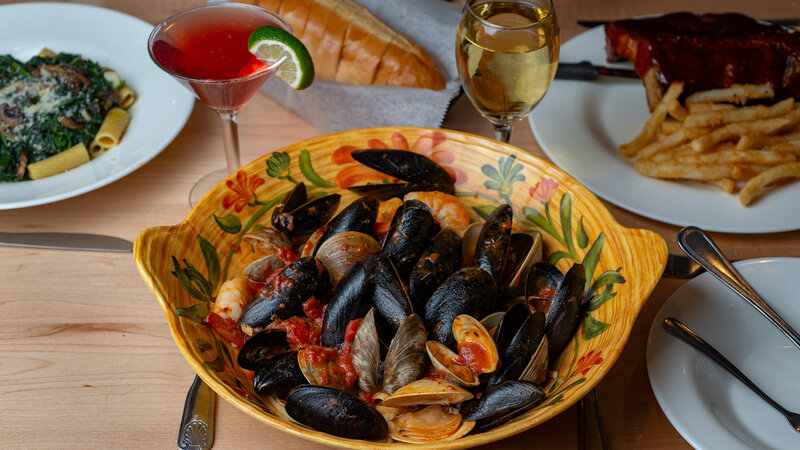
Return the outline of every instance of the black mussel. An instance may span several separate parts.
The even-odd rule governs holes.
[[[529,309],[524,304],[518,303],[511,306],[503,315],[498,325],[493,337],[497,347],[501,355],[503,354],[526,320],[531,314]]]
[[[374,307],[376,323],[379,335],[382,341],[388,345],[402,322],[407,317],[414,313],[411,301],[390,259],[382,253],[378,253],[369,256],[365,262],[367,274],[367,282],[371,291],[372,306]]]
[[[306,187],[304,183],[297,183],[295,187],[288,192],[286,194],[276,206],[274,207],[271,220],[274,223],[279,215],[285,212],[291,211],[308,201]]]
[[[542,389],[534,383],[526,381],[507,381],[500,384],[487,388],[480,398],[475,398],[464,403],[461,409],[463,420],[476,420],[476,431],[482,432],[506,422],[516,416],[535,407],[543,402],[546,396]]]
[[[462,240],[460,235],[451,229],[444,229],[435,236],[418,260],[409,278],[409,293],[416,311],[424,311],[426,303],[432,294],[446,278],[456,271],[461,266],[462,258]]]
[[[545,313],[537,312],[527,316],[511,339],[507,346],[502,348],[498,345],[501,357],[500,369],[494,373],[489,382],[490,387],[504,382],[518,380],[530,362],[538,347],[545,333]],[[502,334],[505,341],[510,325],[506,330],[502,330],[502,321],[497,331]]]
[[[495,282],[499,286],[508,251],[512,229],[513,212],[511,206],[507,204],[502,204],[495,209],[487,219],[482,228],[477,241],[474,256],[476,266],[488,272],[494,278]]]
[[[407,183],[375,184],[370,184],[362,186],[353,186],[348,189],[363,195],[369,195],[385,200],[392,197],[402,197],[409,192],[418,191],[439,191],[452,194],[454,190],[454,180],[446,170],[430,159],[423,155],[406,150],[386,149],[365,149],[351,152],[351,156],[357,161],[362,164],[392,177],[400,179]]]
[[[391,259],[401,279],[406,282],[417,261],[432,238],[439,230],[438,226],[426,205],[418,200],[410,200],[403,203],[397,210],[393,218],[382,246],[383,253]]]
[[[547,314],[546,330],[549,346],[548,352],[551,359],[557,358],[572,338],[580,322],[580,319],[586,280],[584,267],[580,264],[574,264],[566,274],[561,282]]]
[[[293,351],[277,355],[271,358],[261,362],[255,370],[253,383],[256,391],[262,395],[270,395],[277,396],[282,398],[286,397],[291,389],[307,382],[300,369],[297,356],[297,352]]]
[[[545,261],[541,261],[534,264],[531,268],[526,278],[525,287],[525,296],[526,300],[532,309],[547,312],[560,284],[564,277],[563,273],[554,265]]]
[[[327,270],[323,264],[315,257],[301,257],[288,265],[274,278],[258,291],[253,301],[245,308],[239,321],[240,326],[248,335],[250,331],[265,327],[278,318],[283,319],[303,314],[302,304],[312,296],[319,298],[326,294],[330,286],[330,282]]]
[[[366,234],[370,234],[376,221],[379,209],[379,202],[376,198],[363,197],[357,199],[352,202],[330,220],[325,226],[324,232],[316,243],[313,254],[315,255],[322,243],[332,236],[347,231],[354,231]]]
[[[378,411],[368,403],[351,394],[328,387],[308,385],[302,385],[293,389],[288,396],[285,407],[289,416],[301,423],[323,432],[342,437],[356,439],[385,439],[388,434],[388,426],[386,421]]]
[[[346,330],[351,321],[359,317],[363,317],[371,306],[370,300],[365,293],[368,292],[367,288],[365,265],[361,262],[356,262],[350,266],[336,287],[324,313],[321,334],[321,344],[326,347],[337,348],[344,342]]]
[[[237,359],[238,365],[244,369],[253,370],[263,361],[281,353],[288,351],[290,347],[287,341],[286,332],[282,330],[272,329],[268,329],[254,335],[246,341],[239,351]]]
[[[461,314],[465,314],[474,317],[481,317],[493,307],[497,297],[497,289],[493,279],[487,272],[476,267],[467,267],[459,270],[448,277],[432,294],[426,305],[424,318],[430,339],[437,341],[449,347],[453,347],[454,341],[452,326],[455,317]]]
[[[273,210],[271,222],[276,229],[291,237],[308,235],[326,223],[337,209],[341,196],[337,194],[330,194],[307,201],[306,190],[304,183],[298,183]]]

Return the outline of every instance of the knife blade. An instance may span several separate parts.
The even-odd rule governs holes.
[[[96,251],[121,252],[132,252],[133,243],[117,237],[94,234],[78,233],[47,232],[13,233],[0,232],[0,245],[20,247],[28,247],[52,249]]]
[[[784,19],[756,19],[763,22],[767,22],[778,25],[790,27],[800,27],[800,19],[796,18],[786,18]],[[604,25],[612,20],[578,20],[577,23],[582,26],[586,28],[592,28],[603,25]]]
[[[570,80],[596,81],[600,76],[619,77],[634,79],[639,79],[637,72],[631,69],[622,69],[593,65],[588,60],[574,63],[559,62],[555,76],[555,79]]]

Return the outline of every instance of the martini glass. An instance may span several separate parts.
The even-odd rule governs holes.
[[[457,67],[465,93],[480,114],[494,125],[495,139],[508,143],[513,123],[527,116],[545,95],[554,77],[558,61],[559,49],[559,29],[552,0],[467,0],[457,30],[456,53]]]
[[[282,60],[264,63],[248,51],[248,38],[252,31],[263,26],[275,26],[292,33],[291,27],[283,18],[265,9],[250,5],[226,2],[205,4],[177,13],[155,26],[149,37],[148,46],[150,57],[160,68],[172,76],[193,92],[198,99],[217,112],[221,120],[226,162],[226,168],[209,173],[196,182],[189,195],[190,205],[194,205],[216,185],[240,167],[237,114],[270,76],[278,69]]]

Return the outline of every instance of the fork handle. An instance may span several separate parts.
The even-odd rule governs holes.
[[[758,387],[743,373],[724,356],[680,321],[670,316],[664,320],[663,327],[670,334],[678,338],[697,350],[721,366],[777,410],[787,417],[790,413],[765,393]]]
[[[747,301],[786,335],[796,346],[800,349],[800,334],[796,331],[768,305],[765,301],[734,267],[704,230],[693,226],[689,226],[681,230],[678,234],[677,241],[682,250],[695,261],[715,276]]]

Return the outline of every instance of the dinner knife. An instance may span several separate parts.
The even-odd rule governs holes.
[[[595,65],[588,61],[582,61],[575,63],[559,62],[556,70],[555,79],[568,80],[572,80],[593,81],[598,80],[600,76],[619,77],[633,79],[639,79],[639,76],[635,70],[615,68]]]
[[[790,27],[796,27],[800,26],[800,19],[796,18],[787,18],[783,19],[755,19],[763,22],[767,22],[778,25]],[[577,23],[582,26],[588,28],[592,28],[603,25],[604,25],[612,20],[578,20]]]
[[[78,233],[46,232],[12,233],[0,232],[0,245],[20,247],[28,247],[52,249],[96,251],[121,252],[132,252],[133,246],[132,242],[117,237],[94,234]]]

